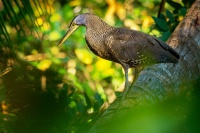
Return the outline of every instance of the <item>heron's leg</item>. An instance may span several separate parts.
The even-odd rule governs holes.
[[[131,89],[133,87],[135,82],[138,77],[140,72],[145,68],[143,67],[135,67],[134,70],[134,74],[133,72],[134,77],[131,85]]]
[[[122,96],[122,100],[121,98],[122,102],[125,98],[128,91],[129,86],[128,75],[128,70],[125,70],[125,85],[124,90]]]
[[[128,71],[129,67],[127,67],[123,66],[125,74],[125,85],[124,90],[122,94],[122,98],[120,99],[118,107],[116,112],[114,116],[119,112],[120,108],[120,107],[122,104],[122,103],[124,100],[128,91],[129,86],[128,77]]]

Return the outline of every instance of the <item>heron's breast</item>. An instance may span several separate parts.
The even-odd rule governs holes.
[[[112,54],[109,48],[105,45],[105,41],[103,40],[104,38],[99,35],[94,33],[95,34],[90,35],[86,34],[86,42],[91,51],[98,56],[107,60],[114,61],[116,60],[113,60]]]

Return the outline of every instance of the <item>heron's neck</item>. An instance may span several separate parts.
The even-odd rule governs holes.
[[[85,25],[87,29],[88,32],[90,32],[90,34],[94,34],[92,33],[99,34],[97,33],[101,34],[105,34],[109,32],[115,28],[113,27],[108,25],[103,21],[99,18],[98,17],[94,17],[96,18],[88,19],[86,24],[87,25]]]

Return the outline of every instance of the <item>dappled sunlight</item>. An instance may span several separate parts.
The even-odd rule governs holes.
[[[44,59],[46,60],[42,60],[38,63],[37,68],[43,71],[44,71],[50,67],[52,63],[52,61],[48,59]]]
[[[48,39],[51,41],[55,41],[59,39],[60,37],[61,39],[61,34],[57,31],[53,31],[48,35]]]
[[[93,59],[92,55],[91,57],[91,52],[86,49],[76,49],[75,52],[77,56],[80,60],[82,62],[88,65],[92,63]]]
[[[67,67],[67,72],[74,75],[76,74],[76,60],[72,59],[71,58],[68,62]]]

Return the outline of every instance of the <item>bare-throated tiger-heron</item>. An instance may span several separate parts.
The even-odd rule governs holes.
[[[141,67],[153,64],[162,63],[177,63],[179,58],[179,54],[171,47],[155,37],[149,35],[138,31],[132,30],[125,28],[119,28],[113,27],[108,25],[97,16],[89,13],[84,13],[86,14],[81,14],[75,17],[70,24],[69,29],[65,35],[57,45],[61,45],[79,26],[86,26],[86,32],[85,36],[86,42],[91,51],[98,56],[104,59],[112,61],[121,64],[124,70],[125,74],[125,86],[121,101],[119,105],[120,106],[122,101],[123,101],[128,90],[128,68],[134,68]],[[137,75],[139,74],[134,74]]]

